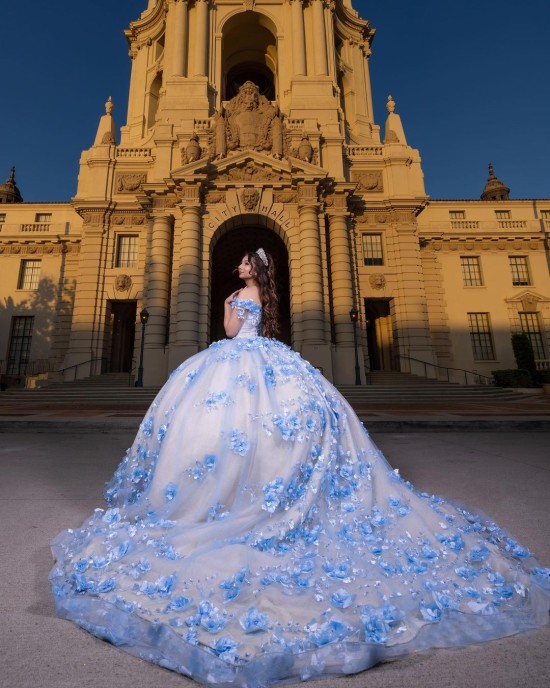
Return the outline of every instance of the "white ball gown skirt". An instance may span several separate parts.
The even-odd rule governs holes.
[[[548,619],[550,570],[539,566],[528,551],[488,518],[417,490],[389,466],[346,401],[322,375],[287,346],[273,339],[241,337],[220,341],[186,361],[172,374],[145,416],[135,440],[106,489],[107,510],[97,509],[80,528],[64,531],[51,544],[57,562],[50,575],[58,614],[133,654],[213,686],[258,687],[362,671],[384,659],[433,647],[455,647],[508,635],[546,624]]]

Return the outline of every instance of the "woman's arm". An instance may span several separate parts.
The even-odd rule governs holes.
[[[224,327],[226,336],[230,338],[235,337],[241,328],[243,320],[239,318],[236,309],[232,308],[232,302],[239,294],[241,290],[238,290],[231,294],[224,302]]]

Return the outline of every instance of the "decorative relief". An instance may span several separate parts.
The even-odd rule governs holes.
[[[298,195],[297,192],[287,191],[286,192],[276,193],[274,195],[274,202],[277,203],[289,204],[292,203],[297,203],[298,199]]]
[[[84,212],[83,214],[82,212],[83,222],[84,225],[101,225],[103,221],[104,217],[104,213],[100,213]]]
[[[135,225],[143,225],[145,221],[145,219],[143,215],[137,215],[139,216],[134,216],[132,219],[132,224]]]
[[[113,218],[113,224],[117,225],[121,225],[125,224],[125,217],[121,215],[115,215]]]
[[[63,245],[58,244],[54,245],[48,244],[47,245],[27,246],[23,247],[15,244],[4,245],[0,246],[0,254],[9,255],[33,254],[38,255],[45,254],[78,253],[80,252],[80,245],[78,244],[70,245],[63,241]]]
[[[534,312],[538,311],[539,301],[534,295],[530,294],[526,294],[521,300],[522,310],[529,312],[529,311]]]
[[[262,167],[250,163],[242,167],[236,167],[231,169],[225,174],[219,175],[218,179],[221,181],[248,181],[252,182],[261,181],[266,181],[279,182],[284,180],[284,176],[273,172]]]
[[[246,210],[251,211],[255,209],[258,203],[260,196],[260,194],[258,190],[254,188],[246,188],[241,192],[240,199],[242,204]]]
[[[140,189],[141,189],[142,184],[146,182],[147,176],[144,172],[137,174],[122,174],[117,177],[116,184],[116,189],[118,193],[132,193]]]
[[[132,280],[130,276],[126,274],[117,275],[114,282],[115,284],[115,290],[119,292],[127,291],[131,288],[132,284]]]
[[[248,80],[240,88],[238,94],[227,103],[225,110],[216,114],[211,147],[211,153],[216,160],[226,157],[228,151],[248,150],[267,151],[277,158],[281,158],[283,153],[283,135],[282,122],[277,110],[265,97],[260,94],[258,86]]]
[[[377,214],[375,217],[377,223],[381,224],[385,224],[386,223],[388,219],[386,215],[384,214]]]
[[[369,283],[372,289],[379,290],[383,289],[386,285],[386,279],[384,274],[380,273],[374,273],[369,276]]]
[[[365,193],[372,192],[383,192],[383,184],[382,171],[373,171],[369,172],[356,173],[352,176],[352,180],[358,183],[357,191]]]
[[[226,203],[226,194],[219,192],[209,192],[206,197],[206,203],[211,204]]]

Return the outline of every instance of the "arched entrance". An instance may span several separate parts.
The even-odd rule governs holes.
[[[229,294],[243,286],[243,282],[233,272],[246,252],[262,247],[273,257],[276,267],[280,314],[280,333],[278,339],[291,345],[289,270],[288,253],[283,241],[272,231],[261,227],[243,226],[232,230],[222,236],[216,244],[212,253],[210,303],[210,342],[225,338],[223,326],[223,302]]]

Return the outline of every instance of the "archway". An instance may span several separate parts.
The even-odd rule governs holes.
[[[273,257],[277,271],[277,283],[279,298],[280,320],[280,333],[278,338],[287,344],[291,343],[289,268],[288,253],[283,241],[272,231],[256,226],[240,226],[221,236],[213,249],[211,265],[210,316],[210,342],[225,338],[223,326],[223,304],[226,297],[235,290],[242,288],[243,284],[234,271],[246,252],[262,247]]]

